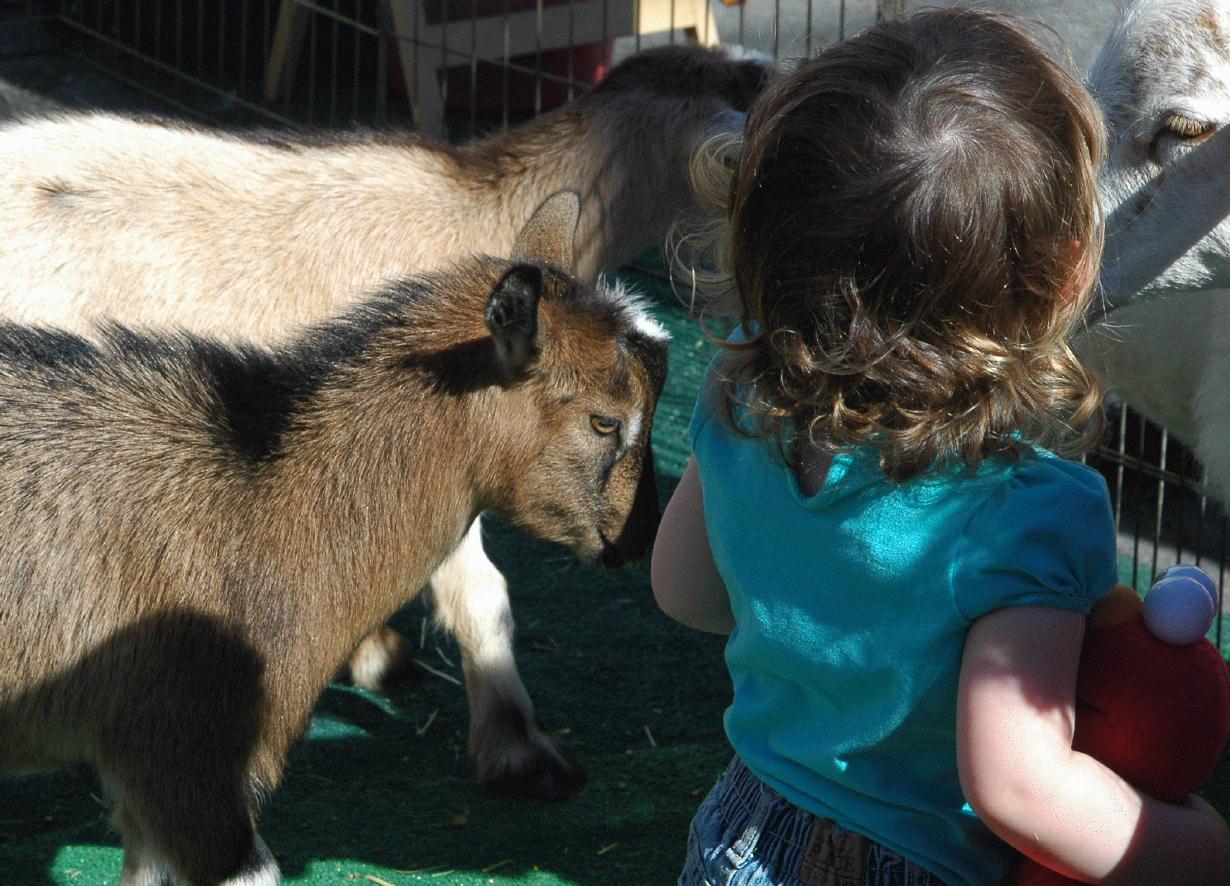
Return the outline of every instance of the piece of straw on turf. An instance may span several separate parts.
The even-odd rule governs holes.
[[[413,662],[430,673],[458,686],[462,685],[458,679],[433,667],[420,659],[415,658]]]
[[[439,712],[438,708],[432,712],[425,723],[420,727],[416,726],[415,730],[417,735],[421,737],[425,734],[434,722]]]

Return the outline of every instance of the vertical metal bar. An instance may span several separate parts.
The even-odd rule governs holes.
[[[882,20],[899,18],[903,15],[904,9],[904,0],[877,0],[875,18],[877,22]]]
[[[510,50],[510,37],[509,0],[503,0],[503,21],[502,25],[503,41],[503,49],[501,71],[501,126],[503,130],[508,131],[510,120],[510,75],[509,66],[511,61]]]
[[[239,58],[238,65],[240,73],[238,88],[240,94],[247,98],[248,51],[250,22],[248,0],[242,0],[241,9],[241,24],[239,38]]]
[[[308,33],[308,40],[306,48],[308,56],[307,100],[306,120],[313,125],[317,122],[316,101],[317,56],[318,36],[318,13],[313,9],[310,14]]]
[[[1153,537],[1152,576],[1156,576],[1158,572],[1158,565],[1162,520],[1165,496],[1165,479],[1159,475],[1157,482],[1157,495]],[[1160,439],[1159,467],[1164,473],[1167,463],[1168,432],[1162,428]]]
[[[1114,522],[1117,529],[1122,526],[1122,507],[1125,465],[1127,414],[1127,407],[1125,406],[1119,409],[1119,423],[1117,438],[1117,447],[1116,451],[1118,455],[1115,478]]]
[[[219,7],[218,14],[218,36],[216,82],[220,85],[225,84],[226,58],[226,43],[225,39],[227,14]]]
[[[183,9],[183,0],[176,0],[175,50],[175,67],[179,70],[183,70],[183,28],[184,24]]]
[[[576,49],[575,26],[575,17],[576,13],[575,0],[568,0],[568,49],[566,69],[566,99],[570,101],[574,96],[576,91],[575,54]]]
[[[477,0],[471,0],[470,56],[469,61],[469,115],[468,126],[470,139],[474,139],[477,134],[477,108],[479,97],[477,69],[478,69],[477,38],[478,9]]]
[[[387,118],[388,45],[392,35],[391,14],[387,0],[379,0],[377,7],[377,33],[375,84],[376,107],[374,113],[375,121],[379,124],[383,124]],[[409,90],[409,83],[405,87]]]
[[[441,37],[440,56],[442,69],[433,74],[430,81],[426,85],[426,89],[440,89],[441,129],[446,138],[448,134],[447,115],[445,111],[448,99],[449,41],[449,31],[451,20],[450,0],[441,0],[443,18],[440,30]]]
[[[772,56],[775,60],[779,58],[780,54],[779,45],[781,6],[781,0],[775,0],[772,28]]]
[[[838,39],[843,41],[846,37],[846,0],[840,0],[839,9]]]
[[[807,0],[805,30],[806,28],[805,47],[805,57],[810,58],[813,54],[813,20],[814,0]]]
[[[1142,489],[1144,485],[1144,473],[1140,466],[1139,460],[1135,470],[1137,478],[1137,493],[1135,497],[1133,512],[1133,545],[1132,568],[1132,586],[1138,588],[1140,584],[1139,570],[1140,556],[1141,527]],[[1136,454],[1142,458],[1145,450],[1146,430],[1146,421],[1142,418],[1138,418],[1139,433]]]
[[[1220,547],[1218,559],[1218,592],[1216,628],[1217,646],[1220,652],[1223,648],[1224,600],[1224,589],[1226,577],[1227,553],[1228,519],[1224,512],[1220,521]]]
[[[1188,475],[1188,465],[1186,459],[1181,459],[1178,472],[1179,480],[1175,494],[1175,510],[1177,522],[1176,533],[1176,562],[1182,562],[1182,552],[1185,540],[1184,533],[1184,512],[1183,507]],[[1183,452],[1178,453],[1182,458]]]
[[[340,37],[338,16],[340,12],[340,0],[334,0],[334,5],[330,44],[331,50],[331,56],[329,64],[330,70],[329,120],[330,126],[336,126],[337,120],[337,104],[339,85],[338,77],[339,71],[339,57]]]
[[[536,0],[535,64],[534,87],[534,99],[533,112],[536,116],[542,112],[542,85],[543,50],[544,0]]]
[[[1206,471],[1202,467],[1200,486],[1200,494],[1198,500],[1197,523],[1195,554],[1195,564],[1199,567],[1202,563],[1202,557],[1204,550],[1204,533],[1206,528],[1207,506],[1208,502],[1207,489],[1208,484]]]
[[[198,76],[204,79],[205,60],[205,50],[204,3],[198,1],[197,16],[197,24],[196,43],[197,49],[196,72]]]
[[[350,125],[357,123],[360,115],[359,108],[360,108],[359,99],[360,94],[362,46],[362,32],[357,28],[353,28],[353,55],[352,60]]]

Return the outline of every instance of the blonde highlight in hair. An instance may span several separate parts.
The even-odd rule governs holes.
[[[689,160],[689,180],[699,212],[675,222],[667,238],[667,259],[673,285],[681,278],[691,285],[691,293],[686,302],[692,317],[714,314],[729,317],[738,316],[739,308],[731,272],[731,242],[729,221],[727,215],[733,178],[743,143],[743,133],[726,131],[712,135],[699,144]]]
[[[946,8],[875,26],[827,51],[770,87],[750,114],[742,138],[704,147],[693,160],[692,184],[711,221],[696,228],[679,263],[702,247],[717,259],[701,278],[717,296],[714,307],[733,314],[748,335],[728,348],[723,380],[728,423],[742,434],[777,437],[783,447],[798,432],[825,449],[874,444],[889,478],[903,482],[938,464],[960,462],[972,468],[991,455],[1015,459],[1032,443],[1070,456],[1088,449],[1101,433],[1101,389],[1068,346],[1090,300],[1103,242],[1096,179],[1105,144],[1100,113],[1080,82],[1018,18]]]

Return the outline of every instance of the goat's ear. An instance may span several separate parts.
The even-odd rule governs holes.
[[[513,260],[528,260],[542,262],[553,266],[570,275],[575,273],[574,241],[580,214],[580,199],[578,193],[569,189],[555,193],[541,203],[519,233],[513,247]]]
[[[543,272],[538,266],[527,264],[517,264],[507,271],[493,290],[487,302],[485,320],[495,345],[497,358],[508,375],[517,376],[527,368],[536,355],[538,340],[538,306],[543,287]]]

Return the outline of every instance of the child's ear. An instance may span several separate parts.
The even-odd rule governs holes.
[[[517,264],[507,271],[494,288],[488,300],[485,312],[485,322],[494,342],[497,359],[506,375],[514,378],[523,374],[535,359],[538,349],[538,307],[543,288],[543,273],[539,267],[529,264]]]

